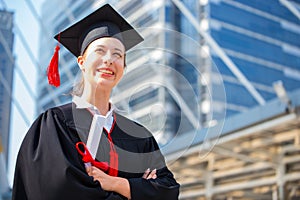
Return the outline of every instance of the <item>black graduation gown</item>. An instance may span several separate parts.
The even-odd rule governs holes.
[[[117,193],[104,191],[98,181],[94,181],[86,172],[81,157],[75,148],[75,144],[80,141],[86,142],[90,126],[92,119],[92,115],[85,109],[76,109],[74,103],[70,103],[62,106],[50,109],[38,117],[29,130],[24,139],[19,152],[15,172],[12,200],[103,200],[110,200],[127,199]],[[179,189],[179,185],[174,179],[172,174],[165,165],[164,159],[155,140],[149,131],[142,126],[118,114],[114,114],[116,122],[110,134],[115,145],[119,158],[119,171],[118,176],[128,179],[130,186],[132,200],[173,200],[178,199]],[[109,161],[109,145],[107,137],[108,131],[104,131],[101,139],[96,158],[100,161]],[[157,169],[157,179],[152,179],[148,180],[141,178],[146,168]]]

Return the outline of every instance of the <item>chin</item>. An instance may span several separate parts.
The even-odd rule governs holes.
[[[98,81],[97,83],[97,87],[108,89],[110,88],[111,89],[117,84],[110,82],[106,80],[107,81]]]

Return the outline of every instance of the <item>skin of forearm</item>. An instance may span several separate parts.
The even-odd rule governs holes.
[[[131,193],[129,181],[127,179],[119,177],[114,177],[104,173],[104,172],[99,169],[95,167],[89,167],[87,168],[86,169],[88,174],[94,178],[94,180],[96,180],[100,182],[102,189],[103,189],[107,191],[112,191],[120,194],[128,199],[131,199]],[[147,169],[142,177],[142,178],[147,179],[156,179],[157,177],[156,173],[156,169],[153,170]]]
[[[112,186],[111,191],[113,191],[122,195],[129,199],[131,199],[130,186],[128,180],[124,178],[118,177],[113,177],[114,181],[113,179],[112,184],[113,182]]]
[[[112,184],[110,189],[108,190],[113,191],[122,195],[129,199],[131,199],[131,195],[130,186],[128,180],[124,178],[118,177],[111,177],[113,180],[110,181],[114,184]],[[145,179],[156,179],[157,177],[156,173],[156,169],[153,170],[147,169],[144,174],[143,177]]]

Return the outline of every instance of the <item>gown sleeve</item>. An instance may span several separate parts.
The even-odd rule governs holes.
[[[154,138],[150,136],[148,144],[148,151],[152,153],[149,154],[149,158],[147,162],[148,165],[151,170],[157,169],[157,177],[158,178],[154,179],[134,178],[128,179],[130,185],[131,193],[131,200],[141,200],[139,199],[148,200],[166,200],[164,199],[173,200],[177,200],[178,198],[180,185],[176,181],[173,176],[173,175],[166,166],[164,158],[160,151],[158,146]]]
[[[78,200],[120,200],[126,198],[116,193],[104,191],[98,181],[94,181],[85,171],[85,168],[77,152],[74,144],[79,140],[78,136],[68,130],[62,111],[59,109],[50,109],[38,117],[25,136],[18,155],[15,172],[13,190],[12,200],[63,200],[67,199]]]

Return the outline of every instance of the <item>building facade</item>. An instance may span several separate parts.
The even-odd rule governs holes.
[[[207,134],[207,132],[215,133],[214,128],[209,128],[213,130],[202,129],[200,133],[194,136],[189,133],[187,134],[191,136],[184,136],[177,137],[173,143],[173,147],[164,152],[166,156],[169,166],[177,180],[181,185],[180,195],[179,199],[184,200],[257,200],[296,200],[300,198],[300,156],[299,135],[300,103],[299,99],[300,91],[299,89],[289,94],[289,99],[293,102],[293,106],[291,110],[287,112],[286,107],[279,99],[268,101],[265,105],[256,107],[226,119],[224,127],[219,135]],[[194,137],[193,142],[186,146],[191,141],[187,140]],[[202,135],[207,135],[208,138],[203,138]]]
[[[0,85],[0,136],[2,140],[3,150],[5,154],[6,164],[7,165],[8,150],[9,136],[10,123],[11,103],[11,93],[13,80],[14,62],[14,58],[12,53],[13,45],[14,35],[12,31],[13,27],[13,13],[6,11],[0,11],[0,70],[0,80],[1,78]]]
[[[0,199],[6,200],[10,199],[10,190],[7,177],[8,159],[9,139],[10,127],[11,105],[11,94],[13,81],[14,63],[14,58],[12,53],[14,40],[13,27],[13,13],[5,10],[0,10]]]
[[[275,98],[276,96],[273,86],[274,82],[281,80],[287,91],[292,91],[299,88],[300,74],[300,44],[297,39],[300,33],[300,21],[296,16],[279,1],[275,0],[261,1],[246,1],[242,0],[236,1],[220,0],[215,0],[209,2],[210,10],[210,34],[236,67],[227,64],[214,52],[212,52],[212,58],[222,76],[226,92],[227,105],[226,107],[227,115],[230,115],[242,112],[249,108],[264,104],[268,101]],[[300,6],[296,3],[295,6]]]
[[[120,1],[114,0],[109,2],[135,26],[144,37],[145,41],[127,53],[127,67],[125,76],[113,94],[112,101],[122,113],[146,125],[154,134],[161,144],[165,143],[175,136],[223,122],[224,118],[232,116],[257,106],[263,105],[277,97],[272,84],[277,81],[281,81],[289,93],[299,87],[300,81],[300,45],[298,40],[300,32],[299,18],[278,0],[261,1],[257,0],[249,1],[240,0],[236,1],[226,0],[166,0],[144,1],[140,0]],[[54,49],[55,43],[48,41],[52,36],[108,1],[68,1],[46,1],[43,7],[42,16],[45,27],[52,27],[43,31],[41,39],[40,63],[48,63],[53,52],[44,49]],[[60,54],[61,87],[53,88],[47,85],[46,77],[41,76],[39,91],[38,112],[53,106],[65,103],[72,98],[69,94],[75,79],[78,75],[78,67],[73,56],[62,47]],[[298,6],[296,0],[294,6]]]

